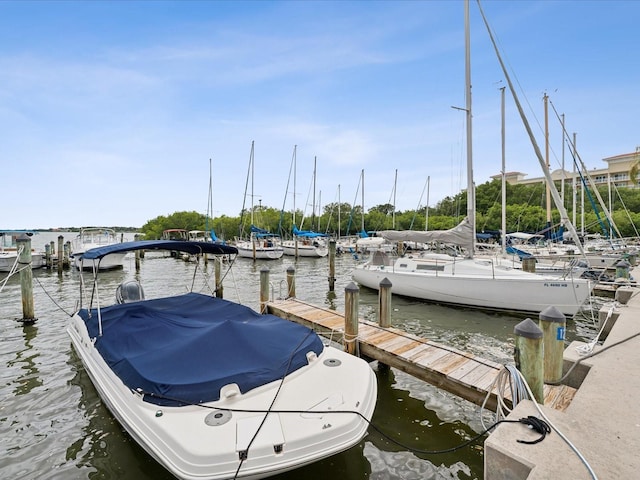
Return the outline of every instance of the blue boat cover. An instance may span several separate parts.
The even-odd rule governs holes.
[[[325,237],[329,236],[327,234],[319,233],[313,231],[299,230],[294,224],[293,229],[293,234],[300,237],[313,238],[321,237]]]
[[[253,235],[257,238],[276,237],[279,235],[272,233],[265,229],[260,228],[254,225],[251,225],[250,230],[252,235]]]
[[[179,251],[191,254],[202,254],[206,253],[215,255],[230,254],[238,254],[238,250],[234,247],[219,243],[173,240],[144,240],[138,241],[117,243],[91,249],[83,253],[82,257],[86,259],[98,259],[110,254],[115,253],[127,252],[137,250],[164,250]]]
[[[307,364],[306,353],[312,351],[319,355],[324,347],[320,338],[310,329],[272,315],[261,315],[250,308],[230,301],[197,293],[189,293],[184,295],[109,306],[101,309],[103,335],[99,336],[97,309],[81,309],[79,314],[86,324],[91,338],[96,338],[95,346],[106,362],[129,388],[142,390],[146,402],[168,406],[177,406],[215,401],[219,399],[221,386],[236,383],[242,393],[282,378]]]

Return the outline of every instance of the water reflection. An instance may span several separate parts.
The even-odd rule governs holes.
[[[40,355],[37,349],[33,348],[33,341],[36,336],[38,329],[34,324],[24,324],[23,328],[24,348],[16,352],[13,360],[8,361],[6,365],[8,369],[19,368],[20,372],[16,379],[12,382],[15,386],[12,392],[17,396],[28,394],[35,388],[42,386],[43,382],[39,375],[39,370],[37,366],[37,360]]]

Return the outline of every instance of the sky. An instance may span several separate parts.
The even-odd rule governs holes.
[[[30,229],[91,226],[141,226],[156,217],[182,211],[208,212],[211,163],[212,216],[238,216],[243,206],[260,205],[291,211],[294,205],[310,217],[313,206],[313,173],[315,161],[315,209],[337,201],[362,205],[361,173],[364,169],[364,209],[390,203],[400,212],[431,205],[466,188],[465,63],[463,0],[399,1],[22,1],[0,0],[0,190],[2,197],[0,229]],[[603,158],[636,151],[640,143],[640,29],[640,1],[483,0],[481,4],[538,144],[544,153],[544,94],[549,95],[548,124],[551,169],[573,169],[570,153],[563,141],[561,118],[587,168],[606,168]],[[507,84],[475,0],[470,1],[473,179],[478,186],[502,171],[502,88]],[[541,167],[507,87],[505,98],[505,169],[541,178]],[[249,166],[252,141],[254,146],[252,190]],[[294,148],[296,176],[291,173]]]

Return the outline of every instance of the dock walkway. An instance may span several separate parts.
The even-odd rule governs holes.
[[[360,354],[405,372],[417,378],[463,398],[478,405],[483,403],[494,381],[504,366],[496,362],[444,345],[417,336],[392,327],[384,328],[375,323],[359,319],[358,344]],[[342,343],[345,321],[344,315],[336,311],[314,305],[295,299],[287,299],[267,302],[267,312],[312,328],[320,334]],[[564,410],[570,403],[575,393],[575,389],[565,385],[554,386],[544,385],[545,405],[557,410]],[[486,407],[495,411],[497,401],[495,387],[487,400]],[[505,392],[505,401],[510,402],[509,393]]]

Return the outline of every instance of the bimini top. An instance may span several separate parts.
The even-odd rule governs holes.
[[[216,255],[225,254],[238,254],[237,248],[219,243],[170,240],[144,240],[146,241],[123,242],[95,248],[88,250],[82,254],[82,258],[87,259],[99,259],[110,254],[144,249],[145,250],[164,250],[179,251],[195,255],[204,253]]]
[[[320,355],[324,346],[318,335],[308,328],[271,315],[261,315],[250,308],[227,300],[196,293],[189,293],[183,295],[101,307],[102,335],[100,337],[97,310],[81,309],[78,314],[85,321],[90,337],[95,339],[95,346],[105,361],[128,387],[142,392],[146,401],[160,405],[176,406],[216,401],[220,396],[220,390],[224,385],[237,384],[241,393],[278,380],[306,365],[308,351]]]

